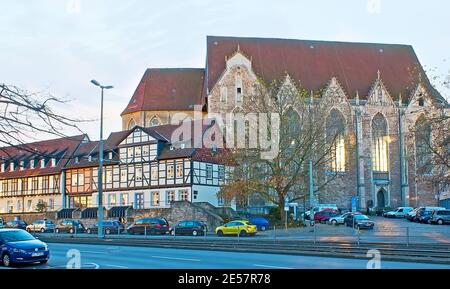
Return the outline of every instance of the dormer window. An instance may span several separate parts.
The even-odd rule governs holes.
[[[55,167],[57,162],[56,163],[56,158],[52,158],[51,161],[51,166],[54,167]]]
[[[35,167],[35,160],[34,159],[30,161],[30,169],[34,169]]]
[[[14,171],[15,167],[15,166],[14,162],[11,162],[10,165],[10,171]]]
[[[1,167],[0,169],[2,173],[5,172],[6,167],[6,163],[3,163],[2,162]]]
[[[185,149],[185,144],[183,142],[180,146],[181,149]]]
[[[90,154],[88,157],[88,161],[91,162],[92,162],[92,156]]]
[[[75,163],[78,164],[79,162],[79,157],[75,157]]]
[[[114,153],[110,152],[108,154],[108,159],[112,160],[113,158],[113,154]]]
[[[20,161],[20,170],[24,170],[25,169],[25,165],[24,161]]]
[[[45,164],[46,165],[45,159],[41,159],[41,166],[40,164],[41,168],[45,168]]]

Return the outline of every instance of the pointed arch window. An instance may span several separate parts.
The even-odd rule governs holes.
[[[373,157],[373,165],[372,169],[376,172],[388,172],[388,149],[389,139],[387,126],[387,122],[384,116],[380,112],[372,119],[372,127]]]
[[[236,81],[235,85],[236,87],[236,102],[242,102],[243,88],[242,77],[240,72],[238,72],[236,77]]]
[[[431,149],[432,139],[432,132],[430,123],[426,121],[425,117],[420,117],[417,121],[415,125],[415,141],[416,163],[416,167],[419,174],[430,174],[432,167],[432,153]]]
[[[332,172],[346,172],[346,156],[345,133],[345,119],[342,114],[342,113],[335,109],[333,109],[327,118],[326,125],[326,133],[327,141],[329,145],[328,147],[330,150],[330,167]]]
[[[134,119],[131,119],[128,125],[128,129],[131,129],[135,127],[136,125],[136,121],[135,123]]]

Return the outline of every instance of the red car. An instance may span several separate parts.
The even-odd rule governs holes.
[[[335,217],[340,215],[338,211],[332,210],[323,210],[325,211],[321,211],[314,214],[314,221],[317,222],[322,223],[326,223],[330,218]]]

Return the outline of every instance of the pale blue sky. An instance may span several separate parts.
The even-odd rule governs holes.
[[[88,82],[93,78],[116,87],[113,91],[108,91],[105,99],[106,119],[105,132],[121,130],[120,113],[125,107],[146,68],[151,67],[203,67],[205,62],[206,45],[206,35],[266,37],[412,44],[422,64],[428,67],[438,67],[441,72],[448,71],[450,60],[450,1],[374,0],[271,1],[257,0],[226,1],[198,0],[167,1],[59,0],[36,0],[24,1],[0,0],[0,82],[17,85],[31,90],[48,91],[74,100],[63,109],[69,114],[84,118],[98,118],[99,102],[99,91]],[[98,139],[98,121],[82,125],[83,129],[94,139]]]

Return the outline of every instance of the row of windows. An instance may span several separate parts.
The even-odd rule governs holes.
[[[39,203],[45,204],[47,211],[54,211],[55,209],[55,204],[54,199],[50,198],[46,203],[44,200],[40,199],[36,202],[32,200],[26,200],[24,204],[22,200],[13,201],[9,199],[6,203],[6,210],[3,210],[7,213],[33,212],[37,212],[37,204],[41,204]]]
[[[327,119],[327,138],[333,140],[330,161],[330,169],[334,172],[346,172],[346,154],[345,131],[345,119],[339,111],[333,109]],[[372,170],[375,172],[389,172],[389,147],[390,139],[388,133],[388,125],[386,119],[382,114],[378,113],[372,120]],[[416,122],[416,137],[415,141],[416,149],[416,165],[421,168],[430,164],[432,155],[431,148],[431,126],[424,121],[423,117]],[[428,171],[432,168],[429,165]]]
[[[59,176],[55,175],[46,176],[32,177],[16,179],[0,180],[0,197],[14,196],[21,195],[31,195],[54,194],[59,193]]]
[[[152,207],[157,207],[162,206],[162,204],[170,205],[173,201],[190,201],[189,191],[184,189],[179,191],[171,190],[163,192],[157,191],[153,191],[148,194],[141,192],[134,193],[134,201],[130,202],[128,193],[111,193],[107,195],[107,204],[109,207],[120,206],[125,206],[132,205],[138,209],[143,209],[148,204]],[[148,196],[150,199],[146,200]]]

